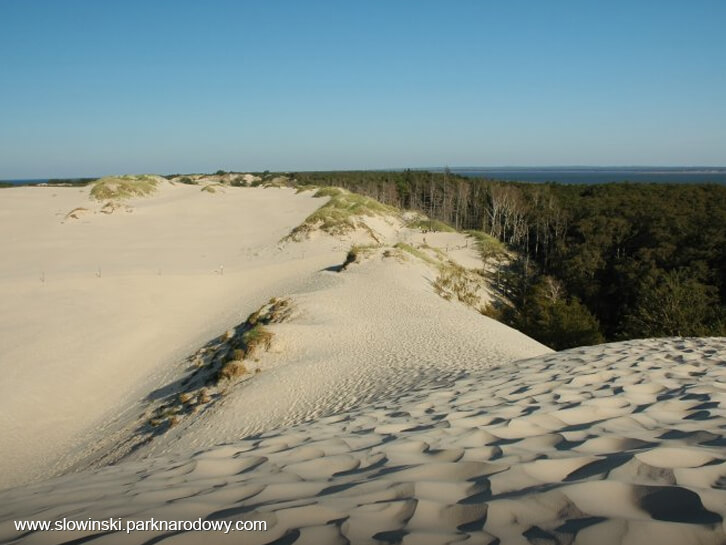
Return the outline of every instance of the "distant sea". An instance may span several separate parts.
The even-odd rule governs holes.
[[[448,170],[454,173],[469,177],[476,177],[525,182],[556,182],[564,184],[596,184],[614,182],[654,183],[713,183],[726,185],[726,167],[502,167],[494,168],[472,167],[453,167]],[[427,170],[444,171],[439,168]]]
[[[11,179],[9,180],[0,180],[0,183],[16,185],[20,186],[25,185],[34,185],[47,183],[52,179]],[[78,178],[71,178],[69,179],[63,179],[62,182],[77,181],[81,181],[84,179]]]
[[[449,171],[463,176],[525,182],[555,182],[565,184],[595,184],[615,182],[654,183],[713,183],[726,185],[726,167],[450,167]],[[47,183],[50,179],[21,179],[19,180],[0,180],[2,182],[17,185],[27,185]],[[417,170],[426,170],[440,173],[444,168],[426,168]]]

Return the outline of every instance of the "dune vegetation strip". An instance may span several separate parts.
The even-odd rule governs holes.
[[[136,197],[142,197],[151,195],[155,193],[161,178],[153,175],[125,175],[121,176],[111,176],[102,178],[93,183],[90,193],[91,198],[98,200],[121,200]]]
[[[259,356],[270,349],[274,335],[266,326],[285,321],[292,315],[292,300],[285,298],[273,298],[249,316],[244,322],[211,341],[188,358],[192,371],[187,377],[160,390],[161,394],[158,402],[148,409],[139,430],[145,442],[154,436],[167,431],[185,419],[211,406],[223,397],[235,384],[260,372]]]
[[[488,292],[489,280],[487,271],[483,269],[474,270],[463,267],[448,257],[446,253],[438,248],[432,247],[425,244],[416,245],[404,242],[399,242],[391,246],[371,244],[367,245],[355,244],[349,250],[345,260],[339,268],[339,272],[345,271],[354,264],[358,264],[379,252],[383,258],[395,258],[401,261],[406,261],[412,258],[420,261],[433,268],[437,271],[437,275],[432,284],[435,293],[447,301],[459,301],[479,312],[487,315],[491,314],[490,303],[483,298],[484,294]],[[503,301],[498,301],[499,305],[506,303]]]
[[[404,211],[392,206],[383,204],[374,199],[336,187],[298,186],[298,192],[315,190],[314,197],[329,197],[330,200],[312,214],[300,225],[295,228],[284,240],[300,240],[316,230],[335,236],[345,235],[357,230],[367,233],[377,244],[354,244],[350,249],[345,260],[336,270],[341,272],[379,252],[385,258],[394,257],[402,261],[412,257],[436,269],[438,274],[432,285],[435,292],[448,301],[459,301],[481,313],[491,316],[496,308],[512,304],[500,297],[492,304],[492,297],[484,297],[490,292],[491,274],[506,264],[513,257],[501,241],[481,231],[470,230],[460,234],[467,239],[466,245],[457,249],[468,247],[468,240],[472,240],[482,262],[482,267],[478,269],[465,268],[451,258],[447,250],[427,244],[425,236],[422,244],[408,240],[392,243],[381,240],[366,222],[366,218],[379,216],[397,221],[405,228],[426,233],[459,233],[455,228],[441,221],[429,218],[420,212]]]
[[[408,228],[419,229],[424,232],[456,232],[456,229],[449,225],[441,221],[424,217],[410,221],[407,225]]]
[[[203,186],[201,189],[202,192],[213,193],[211,194],[216,193],[219,191],[223,192],[224,190],[224,185],[220,183],[210,183],[208,184]]]
[[[367,256],[368,256],[375,252],[382,245],[367,244],[369,245],[354,244],[347,253],[345,261],[340,267],[340,271],[346,270],[351,264],[358,263]]]
[[[313,196],[317,198],[329,197],[330,200],[309,216],[299,225],[292,230],[285,240],[301,240],[314,231],[320,231],[333,235],[342,235],[358,229],[364,229],[376,240],[375,235],[362,219],[363,217],[383,216],[387,215],[398,216],[401,212],[394,207],[383,204],[371,198],[356,194],[340,188],[332,187],[325,187],[317,190]]]

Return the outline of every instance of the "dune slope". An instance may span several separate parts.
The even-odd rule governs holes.
[[[89,189],[32,187],[3,189],[0,211],[1,246],[4,259],[0,261],[0,300],[4,301],[0,321],[0,429],[4,435],[0,459],[0,487],[17,484],[61,471],[75,457],[70,455],[83,435],[100,431],[121,412],[132,409],[154,383],[164,383],[174,361],[244,317],[271,296],[295,286],[346,253],[335,240],[277,250],[278,240],[319,206],[322,201],[284,189],[230,188],[225,195],[208,195],[195,186],[163,184],[153,197],[127,200],[111,213],[101,211],[106,204],[89,199]],[[80,207],[87,210],[76,219],[67,217],[67,213]],[[62,454],[69,455],[67,462],[59,463]]]
[[[3,539],[13,537],[10,519],[62,517],[123,517],[129,519],[204,517],[211,520],[265,520],[268,531],[244,534],[244,543],[371,543],[504,543],[664,543],[721,543],[726,537],[723,518],[726,514],[724,437],[726,382],[726,339],[672,339],[628,342],[573,350],[468,373],[452,379],[388,395],[359,409],[185,455],[152,458],[65,477],[0,494]],[[93,543],[196,543],[200,535],[192,532],[95,535]],[[35,533],[20,539],[19,543],[62,543],[61,534]],[[239,534],[209,536],[216,543],[237,542]]]

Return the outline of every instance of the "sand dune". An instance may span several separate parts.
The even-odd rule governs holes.
[[[0,540],[21,543],[308,543],[582,543],[723,543],[726,539],[726,436],[726,339],[667,339],[632,341],[555,353],[524,335],[482,315],[464,297],[436,288],[442,270],[453,267],[465,276],[486,267],[468,239],[457,233],[425,233],[405,227],[405,218],[383,214],[362,218],[364,227],[334,237],[308,229],[298,242],[279,241],[324,201],[285,189],[231,188],[211,194],[193,186],[162,184],[157,194],[105,214],[76,189],[29,188],[7,190],[0,221],[12,235],[3,243],[14,258],[0,269],[0,290],[11,311],[1,317],[0,431],[3,435],[0,486],[25,485],[0,491]],[[265,520],[268,530],[255,533],[16,531],[15,521],[64,519]],[[269,351],[246,352],[245,335],[265,315],[255,311],[272,296],[284,302],[284,316],[264,321]],[[249,372],[220,379],[218,366],[232,357]],[[353,242],[373,244],[348,261],[344,256]],[[90,211],[68,221],[64,216],[85,201]],[[488,297],[485,281],[471,288]]]
[[[277,241],[321,204],[319,200],[287,190],[237,189],[221,197],[200,194],[198,186],[166,185],[152,198],[128,201],[133,213],[88,214],[77,220],[63,222],[66,213],[81,204],[93,210],[104,205],[88,199],[88,188],[12,188],[2,193],[3,260],[0,264],[0,296],[4,308],[0,318],[0,364],[4,378],[0,384],[0,427],[13,439],[4,443],[0,460],[0,485],[11,485],[55,472],[59,454],[71,452],[84,431],[101,429],[108,421],[148,393],[148,387],[175,371],[167,365],[247,315],[268,298],[293,286],[346,254],[335,240],[277,251]]]
[[[726,537],[723,518],[726,514],[725,412],[718,402],[726,389],[726,339],[672,339],[628,342],[573,350],[468,373],[383,396],[360,408],[292,427],[284,427],[191,454],[157,457],[57,479],[0,493],[2,538],[12,538],[11,519],[26,518],[119,516],[129,518],[200,516],[215,519],[267,520],[268,531],[244,534],[244,543],[268,543],[286,536],[285,543],[497,543],[641,543],[656,538],[662,543],[722,543]],[[664,388],[647,402],[627,393],[626,386],[652,383]],[[101,536],[91,542],[146,543],[153,533]],[[159,534],[160,543],[195,543],[199,533]],[[62,543],[58,534],[31,534],[19,543]],[[576,378],[612,372],[611,378],[594,386]],[[678,373],[681,358],[688,358],[693,371]],[[214,542],[234,542],[239,536],[214,535]]]

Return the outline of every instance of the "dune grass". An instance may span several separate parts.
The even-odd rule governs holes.
[[[219,183],[211,183],[202,187],[200,191],[205,192],[211,193],[213,194],[218,192],[219,191],[223,191],[223,184]]]
[[[424,251],[409,244],[404,242],[399,242],[394,245],[394,247],[415,257],[422,260],[427,263],[434,266],[438,267],[442,264]]]
[[[506,247],[501,241],[481,231],[475,230],[468,230],[464,232],[474,239],[476,247],[478,250],[483,261],[491,259],[505,258],[508,254]]]
[[[292,314],[292,300],[284,298],[273,298],[253,313],[243,322],[214,339],[198,350],[187,359],[191,363],[190,374],[179,383],[174,385],[173,391],[147,412],[138,439],[145,442],[154,435],[164,433],[188,417],[206,409],[221,399],[238,383],[248,379],[260,372],[258,356],[271,348],[274,333],[265,326],[287,320]]]
[[[91,197],[97,200],[121,200],[136,197],[141,197],[150,195],[156,192],[158,183],[158,178],[148,175],[126,175],[118,176],[104,177],[93,183],[90,193]]]
[[[434,289],[438,295],[447,300],[452,300],[454,297],[463,303],[479,310],[480,299],[479,290],[482,286],[484,280],[479,276],[474,274],[453,262],[449,262],[440,267],[440,272],[433,284]]]
[[[302,224],[293,229],[286,239],[297,239],[313,231],[318,230],[334,235],[340,235],[365,226],[358,218],[388,215],[399,215],[399,210],[391,206],[383,204],[371,198],[336,187],[319,188],[313,196],[319,198],[329,197],[329,201],[305,219]]]
[[[432,219],[417,219],[407,224],[407,227],[414,229],[418,229],[425,232],[456,232],[456,229],[449,225],[441,221]]]
[[[345,270],[351,264],[360,262],[361,259],[370,254],[380,247],[380,245],[374,244],[365,245],[357,244],[351,247],[347,254],[344,262],[341,267],[341,270]]]

